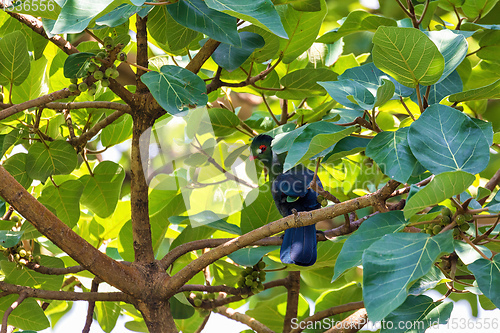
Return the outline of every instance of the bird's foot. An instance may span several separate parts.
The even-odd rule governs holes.
[[[294,208],[292,208],[292,212],[296,218],[297,216],[298,218],[298,213],[296,209]]]

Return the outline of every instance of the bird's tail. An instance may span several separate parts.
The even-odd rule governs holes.
[[[280,252],[280,259],[282,263],[289,264],[294,264],[302,266],[311,266],[316,262],[317,254],[316,228],[314,224],[309,226],[287,229],[285,232]]]

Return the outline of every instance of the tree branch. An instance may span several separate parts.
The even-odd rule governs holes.
[[[491,191],[493,191],[500,181],[500,169],[498,169],[496,173],[491,178],[487,183],[485,186],[485,188]],[[479,200],[477,201],[482,205],[485,203],[488,198],[488,196],[487,196]]]
[[[106,127],[122,116],[125,113],[122,111],[116,111],[110,115],[97,123],[89,130],[81,135],[80,137],[72,139],[69,141],[72,145],[77,146],[83,145],[85,144],[96,135],[100,132],[99,131]]]
[[[221,306],[217,308],[217,312],[222,315],[228,318],[242,323],[248,326],[256,332],[259,333],[274,333],[273,331],[263,324],[254,318],[244,314],[238,312],[233,309],[225,307],[226,306]]]
[[[132,302],[132,298],[126,294],[121,292],[78,292],[60,291],[44,290],[11,284],[0,281],[0,289],[11,294],[15,294],[26,293],[27,297],[54,300],[79,301],[87,301],[91,300],[98,301],[114,301],[118,302],[120,301],[130,303]]]
[[[303,323],[309,323],[309,322],[313,323],[334,315],[350,311],[357,310],[364,307],[364,303],[361,301],[355,302],[348,303],[330,308],[316,313],[302,320]],[[307,325],[300,325],[289,333],[299,333],[303,331],[303,330]],[[300,326],[305,327],[302,329],[300,327]]]
[[[368,317],[366,309],[362,308],[357,311],[346,318],[343,321],[339,322],[333,327],[324,333],[353,333],[357,332],[362,329],[363,325],[364,327],[368,321]]]
[[[25,292],[20,292],[19,296],[15,302],[11,304],[11,306],[5,310],[4,315],[2,321],[2,326],[0,332],[1,333],[7,333],[8,323],[8,318],[9,316],[15,308],[21,304],[27,296]]]
[[[42,274],[51,275],[56,275],[75,274],[81,272],[85,270],[85,268],[80,265],[76,266],[61,268],[50,267],[42,266],[41,265],[34,262],[27,262],[24,266],[35,271]]]
[[[89,304],[88,306],[85,325],[82,331],[82,333],[86,333],[90,332],[90,328],[93,321],[93,317],[95,306],[95,301],[93,300],[89,300]],[[95,278],[92,281],[92,283],[90,292],[94,292],[97,293],[99,284],[99,280],[98,282]]]
[[[210,57],[216,49],[221,43],[212,39],[208,39],[200,50],[190,62],[186,65],[185,69],[189,70],[195,74],[197,74],[203,65]]]
[[[325,219],[330,219],[343,214],[359,209],[370,206],[384,206],[385,201],[398,186],[400,183],[391,179],[385,186],[376,192],[331,206],[307,212],[299,212],[297,216],[291,215],[265,225],[250,232],[225,243],[212,250],[207,252],[187,265],[173,276],[169,278],[164,277],[163,286],[163,290],[169,298],[185,283],[191,279],[195,274],[207,266],[219,259],[262,238],[270,236],[290,228],[299,227],[313,224]]]
[[[125,265],[112,259],[94,247],[76,233],[64,223],[59,220],[56,216],[28,192],[0,165],[0,196],[6,200],[9,204],[32,224],[35,228],[85,268],[94,274],[115,287],[128,293],[137,295],[142,292],[141,287],[143,280],[136,269]]]
[[[69,55],[80,52],[69,42],[63,38],[58,35],[54,35],[49,38],[45,31],[41,21],[31,15],[14,13],[15,12],[7,12],[7,14],[29,27],[29,28],[43,37],[50,41],[58,47],[64,52]]]
[[[129,105],[121,103],[116,102],[102,101],[86,101],[82,102],[70,102],[66,103],[60,102],[54,102],[46,103],[43,107],[52,109],[56,110],[63,109],[78,109],[87,108],[104,109],[108,109],[121,111],[125,113],[131,113],[131,109]]]
[[[147,16],[143,18],[136,14],[137,44],[137,59],[136,61],[139,66],[146,68],[148,67],[148,46],[146,22],[147,22]],[[136,79],[136,92],[140,94],[149,92],[147,86],[141,81],[141,77],[146,71],[137,66]]]
[[[300,271],[294,271],[289,273],[286,286],[287,290],[287,301],[286,312],[284,320],[283,329],[283,333],[289,333],[292,328],[292,319],[297,318],[297,314],[299,302],[300,284]]]

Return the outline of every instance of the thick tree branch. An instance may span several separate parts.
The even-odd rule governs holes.
[[[286,333],[290,332],[292,328],[292,319],[297,318],[297,314],[299,302],[300,288],[300,271],[289,272],[286,285],[287,289],[287,304],[285,317],[284,319],[283,332]]]
[[[384,187],[374,193],[353,199],[331,206],[307,212],[299,212],[297,216],[291,215],[265,225],[239,237],[227,242],[204,254],[186,266],[170,278],[166,279],[163,284],[163,289],[168,297],[172,296],[179,288],[205,267],[225,256],[262,238],[270,236],[290,228],[310,225],[325,219],[330,219],[343,214],[359,209],[370,206],[380,206],[385,205],[385,201],[400,183],[391,179]]]
[[[119,289],[128,293],[138,295],[142,293],[141,286],[143,280],[136,270],[112,259],[94,247],[76,233],[59,219],[20,185],[1,165],[0,167],[0,196],[8,202],[17,211],[31,223],[34,227],[65,252],[85,268],[105,281]]]
[[[41,21],[31,15],[14,13],[15,12],[7,12],[9,15],[27,26],[35,32],[50,41],[58,47],[68,55],[80,52],[72,44],[63,38],[58,35],[55,35],[49,38],[44,29]]]
[[[69,109],[67,110],[74,109],[90,108],[99,109],[109,109],[114,110],[121,111],[125,113],[131,113],[131,109],[129,105],[121,103],[116,102],[102,101],[86,101],[82,102],[70,102],[66,103],[60,102],[51,102],[42,106],[44,107],[56,110],[63,109]]]
[[[337,323],[335,327],[333,327],[324,333],[354,333],[360,330],[365,326],[368,321],[368,317],[365,307],[357,311],[346,318],[342,321]]]
[[[217,308],[217,312],[226,317],[242,323],[248,326],[256,332],[261,333],[274,333],[273,331],[263,324],[254,318],[244,314],[238,312],[233,309],[225,307],[226,306],[221,306]]]
[[[132,298],[126,294],[121,292],[78,292],[60,291],[44,290],[11,284],[0,281],[0,289],[10,294],[15,294],[26,293],[27,297],[54,300],[81,301],[87,301],[91,300],[98,301],[114,301],[118,302],[121,301],[129,303],[132,303]]]
[[[309,323],[309,322],[313,323],[334,315],[350,311],[357,310],[364,307],[364,303],[361,301],[357,302],[353,302],[333,307],[316,313],[302,320],[303,323]],[[307,325],[297,325],[300,326],[294,329],[289,333],[298,333],[302,332]],[[301,329],[300,327],[304,327]]]
[[[137,44],[137,64],[144,68],[148,68],[148,46],[146,22],[147,22],[147,16],[143,18],[136,14]],[[136,79],[137,93],[141,94],[146,93],[149,91],[146,85],[141,81],[141,77],[146,71],[137,66]]]
[[[208,39],[200,50],[190,62],[186,65],[185,69],[197,74],[203,65],[210,57],[216,49],[221,43],[212,39]]]

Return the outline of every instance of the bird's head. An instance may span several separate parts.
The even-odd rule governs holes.
[[[268,166],[272,163],[273,157],[271,146],[271,143],[273,139],[271,136],[263,134],[254,137],[250,147],[251,151],[250,160],[259,159],[264,165]]]

